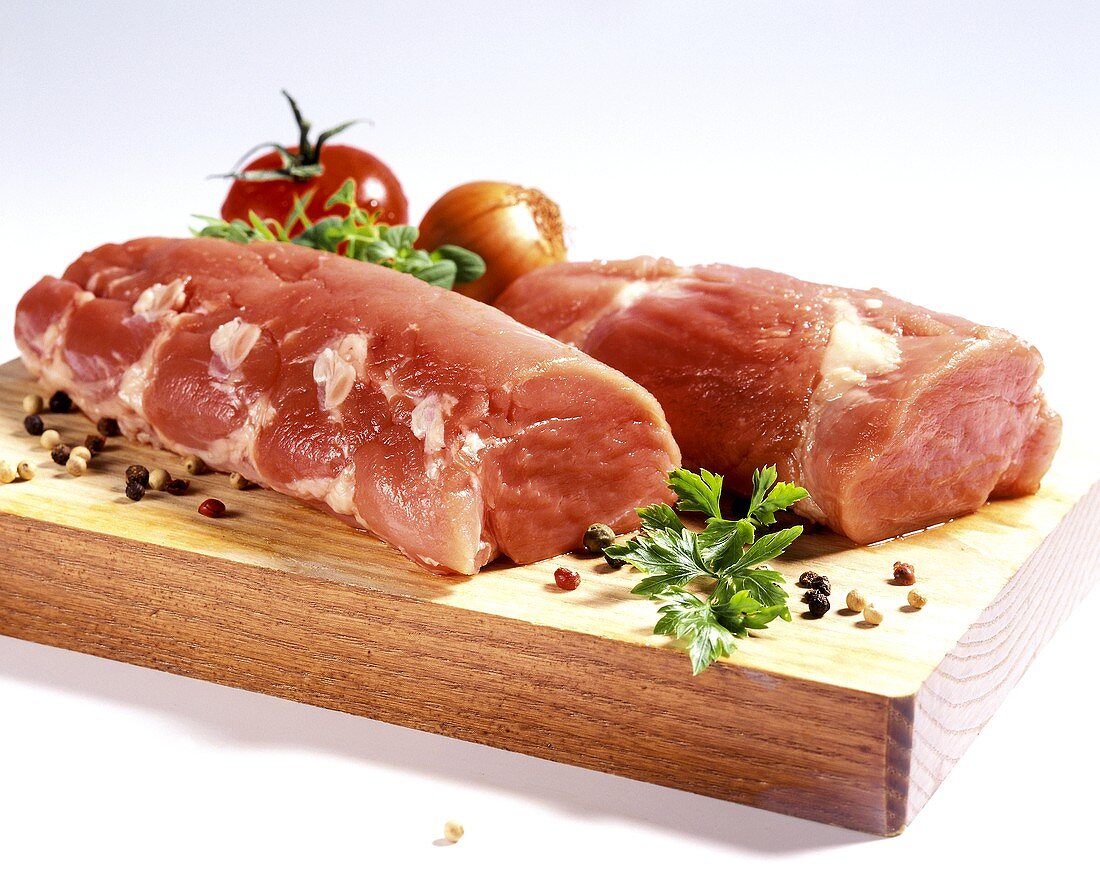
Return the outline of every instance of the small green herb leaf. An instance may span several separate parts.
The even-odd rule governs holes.
[[[325,204],[326,211],[334,208],[338,206],[357,208],[357,202],[355,198],[356,190],[356,184],[353,178],[348,178],[341,186],[341,187],[328,198]]]
[[[313,224],[304,213],[312,192],[303,199],[297,199],[285,225],[250,211],[248,223],[238,220],[227,222],[212,217],[196,216],[206,222],[205,228],[191,230],[195,236],[216,238],[238,243],[248,243],[261,240],[286,242],[375,264],[406,273],[435,286],[451,290],[457,282],[470,282],[485,272],[485,262],[477,255],[459,246],[445,245],[432,252],[414,247],[419,231],[411,225],[388,226],[360,207],[356,201],[355,180],[349,179],[326,202],[326,211],[343,207],[347,215],[327,215]]]
[[[382,238],[397,250],[405,250],[412,249],[419,234],[417,227],[406,225],[394,226],[384,227],[381,234]]]
[[[441,261],[435,263],[431,263],[426,266],[417,267],[410,271],[412,275],[432,285],[447,289],[453,289],[456,275],[456,269],[454,263],[450,261]]]
[[[343,220],[334,216],[329,216],[322,219],[292,238],[290,242],[306,247],[329,252],[337,252],[340,246],[346,239]]]
[[[484,260],[477,254],[458,245],[446,244],[439,247],[436,251],[441,258],[452,261],[456,266],[456,273],[455,284],[463,284],[475,281],[484,275],[486,268]]]

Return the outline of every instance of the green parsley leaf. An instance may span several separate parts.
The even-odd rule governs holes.
[[[638,509],[642,533],[624,544],[611,545],[603,551],[608,557],[623,560],[646,574],[631,592],[659,602],[655,633],[671,636],[688,651],[695,675],[735,649],[735,639],[747,637],[750,630],[760,630],[776,619],[791,620],[782,574],[763,564],[780,556],[804,530],[800,525],[754,538],[756,526],[774,524],[774,513],[807,495],[800,487],[778,482],[774,465],[755,472],[748,514],[740,520],[724,520],[719,504],[723,477],[702,469],[698,474],[682,469],[673,470],[667,482],[679,498],[677,509],[707,514],[707,524],[700,533],[687,529],[669,504],[654,504]]]
[[[754,532],[752,524],[747,520],[730,521],[711,518],[704,531],[698,534],[697,538],[706,561],[713,567],[723,567],[730,562],[735,562],[743,555],[745,547],[753,542]]]
[[[719,503],[722,490],[723,478],[704,469],[697,474],[683,469],[676,469],[669,474],[668,485],[678,497],[677,509],[686,512],[702,512],[710,518],[722,518]]]
[[[750,546],[725,569],[729,574],[735,574],[743,570],[778,557],[803,533],[803,527],[799,525],[763,536]]]
[[[655,504],[636,510],[641,520],[642,531],[651,532],[666,529],[671,529],[677,531],[682,531],[684,527],[674,509],[666,504]]]
[[[762,567],[746,570],[736,575],[722,574],[719,578],[714,591],[715,599],[721,602],[738,593],[746,593],[763,606],[780,608],[778,615],[788,622],[791,618],[787,605],[788,593],[781,587],[784,581],[782,575],[772,569]]]
[[[776,482],[778,474],[774,465],[757,470],[753,476],[753,490],[748,511],[746,516],[758,525],[771,525],[775,523],[775,512],[787,509],[796,502],[807,497],[808,493],[805,489],[785,482]]]
[[[660,596],[674,589],[678,589],[699,578],[712,576],[712,571],[704,564],[694,533],[684,530],[661,529],[653,531],[646,536],[634,539],[623,545],[615,545],[606,549],[605,553],[620,559],[647,573],[641,582],[634,587],[633,593],[650,597]]]
[[[691,661],[693,674],[697,675],[714,662],[717,658],[727,656],[735,649],[734,635],[717,619],[711,604],[690,593],[681,593],[658,609],[661,618],[655,627],[655,633],[669,635],[685,643]]]

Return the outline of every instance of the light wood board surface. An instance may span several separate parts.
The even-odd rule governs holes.
[[[1065,445],[1039,496],[991,504],[975,515],[893,542],[861,548],[821,529],[805,535],[776,566],[791,580],[808,568],[832,580],[834,610],[820,621],[803,616],[792,584],[793,623],[778,623],[743,643],[732,657],[693,679],[686,657],[651,634],[655,606],[628,593],[636,578],[627,568],[613,573],[600,559],[571,556],[519,568],[501,562],[471,579],[428,575],[381,542],[268,490],[235,491],[220,473],[194,477],[186,497],[151,492],[138,504],[123,496],[123,470],[135,461],[185,476],[179,459],[115,438],[81,478],[70,477],[22,427],[21,397],[34,390],[18,362],[0,367],[0,460],[37,462],[36,478],[0,486],[0,524],[8,558],[0,575],[0,632],[768,808],[882,834],[897,833],[912,819],[1100,568],[1100,499],[1094,455]],[[912,562],[929,604],[919,612],[906,607],[907,588],[889,582],[894,559]],[[843,609],[844,594],[856,586],[886,614],[883,625],[871,628]],[[79,414],[42,416],[74,445],[95,428]],[[558,590],[551,574],[559,564],[579,570],[583,581],[574,593]],[[199,502],[211,496],[223,499],[231,514],[215,521],[195,513]]]

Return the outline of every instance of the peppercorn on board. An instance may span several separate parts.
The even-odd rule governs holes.
[[[832,579],[834,610],[818,621],[798,615],[742,641],[733,656],[693,678],[686,656],[653,634],[653,604],[628,594],[637,576],[590,557],[569,556],[524,567],[497,563],[473,578],[442,578],[426,573],[387,546],[309,507],[266,490],[235,491],[224,474],[195,475],[185,496],[149,491],[139,503],[125,498],[123,471],[135,462],[185,477],[181,459],[113,437],[80,478],[65,472],[22,426],[21,397],[34,390],[20,363],[0,366],[0,460],[36,462],[35,478],[0,485],[0,529],[9,547],[5,573],[0,576],[0,633],[313,704],[878,834],[897,834],[914,817],[1100,569],[1100,489],[1092,455],[1066,443],[1038,496],[993,503],[969,517],[896,541],[861,548],[825,530],[807,533],[774,565],[792,581],[808,567]],[[928,605],[919,610],[907,606],[908,588],[891,584],[892,562],[912,562]],[[846,591],[855,586],[869,596],[886,618],[875,628],[842,608]],[[95,428],[79,414],[43,414],[43,419],[74,444]],[[580,572],[580,586],[568,593],[555,586],[553,572],[560,565]],[[219,519],[199,515],[196,507],[213,497],[229,508]]]

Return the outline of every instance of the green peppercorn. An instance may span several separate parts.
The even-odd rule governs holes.
[[[607,547],[614,543],[615,534],[612,528],[602,523],[594,523],[588,527],[583,537],[582,544],[584,550],[590,554],[599,554]]]

